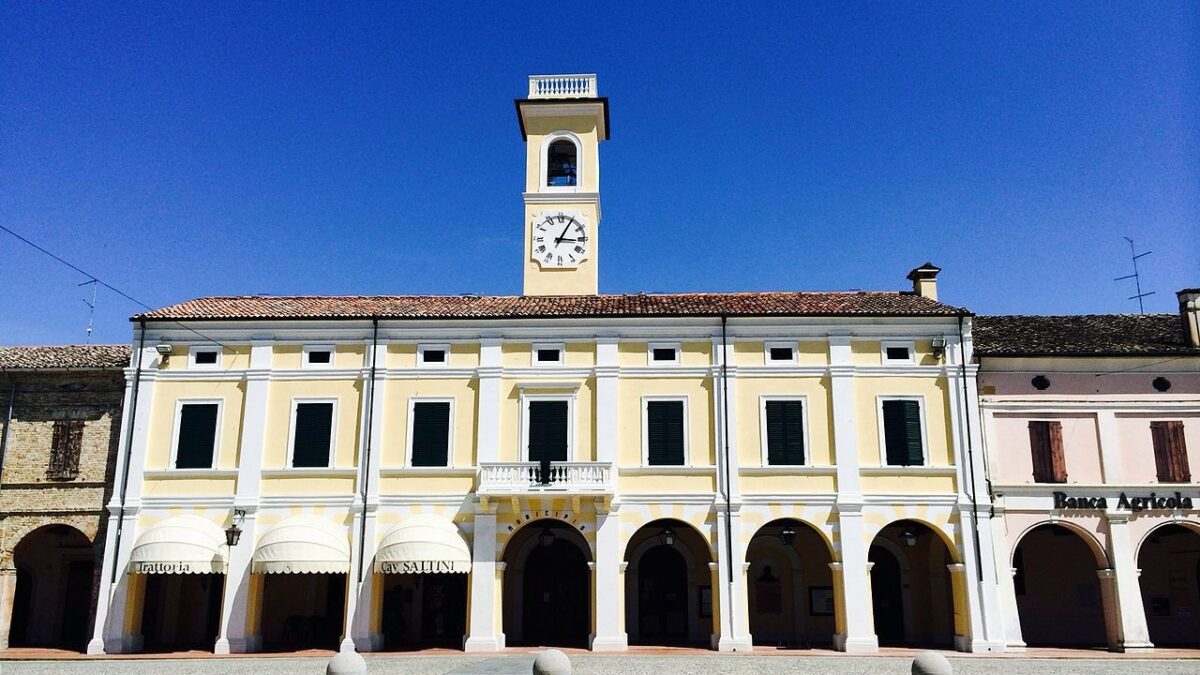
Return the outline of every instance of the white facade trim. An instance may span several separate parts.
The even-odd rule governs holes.
[[[211,370],[217,370],[221,368],[221,362],[223,354],[223,349],[221,345],[212,343],[189,345],[188,352],[188,369]],[[210,364],[205,364],[197,363],[197,355],[200,353],[210,353],[215,351],[216,355],[215,362]]]
[[[315,369],[328,370],[333,368],[335,355],[336,357],[335,349],[333,344],[305,344],[302,348],[302,361],[301,365],[302,369]],[[313,352],[329,352],[329,363],[315,363],[310,360]]]
[[[583,144],[580,138],[572,132],[567,130],[558,130],[544,135],[539,154],[539,177],[538,192],[545,194],[578,193],[583,186],[585,169]],[[566,140],[574,144],[576,153],[575,158],[576,167],[575,185],[567,186],[549,186],[548,181],[549,151],[551,144],[560,140]]]
[[[417,368],[424,369],[443,369],[448,368],[451,358],[450,344],[446,342],[439,342],[437,343],[422,343],[418,344],[417,355]],[[442,351],[444,354],[444,360],[440,362],[436,361],[428,362],[424,359],[427,351]]]
[[[565,345],[561,342],[536,342],[531,344],[531,370],[535,371],[542,368],[550,368],[564,365],[565,361]],[[539,361],[539,352],[544,350],[553,350],[557,351],[558,359],[551,361]]]
[[[679,366],[681,357],[681,342],[650,342],[647,346],[647,367],[671,365]],[[664,350],[669,349],[674,350],[674,359],[670,360],[655,360],[654,355],[655,350]],[[704,370],[710,369],[706,366]]]
[[[880,353],[881,363],[885,365],[913,365],[916,363],[915,356],[915,342],[911,340],[881,340]],[[888,358],[888,348],[903,348],[907,350],[908,358],[900,359]]]
[[[797,341],[764,341],[763,355],[764,359],[764,365],[769,366],[790,365],[794,365],[798,363],[798,358],[799,350]],[[785,348],[791,350],[792,355],[790,359],[776,360],[772,358],[771,350],[780,348]]]

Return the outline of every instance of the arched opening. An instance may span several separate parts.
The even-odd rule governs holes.
[[[221,574],[145,574],[141,630],[143,652],[168,652],[194,650],[212,651],[218,634],[221,604],[225,575]]]
[[[929,527],[916,521],[904,520],[889,524],[873,540],[867,558],[872,565],[870,574],[875,631],[881,645],[951,647],[955,642],[954,592],[949,566],[956,562],[944,539]]]
[[[76,529],[66,525],[49,525],[38,529],[25,536],[14,549],[14,562],[18,571],[9,641],[11,647],[50,647],[83,651],[90,633],[95,575],[93,547],[88,538]]]
[[[830,550],[821,534],[811,526],[795,519],[782,519],[766,524],[755,533],[747,550],[750,629],[755,646],[800,647],[832,645],[835,624]]]
[[[507,641],[514,645],[576,647],[586,647],[591,630],[591,576],[588,564],[591,556],[587,542],[577,529],[562,521],[546,519],[529,523],[516,532],[504,549],[504,630]]]
[[[692,526],[681,521],[663,519],[646,524],[633,535],[626,548],[626,624],[631,644],[653,645],[708,644],[712,634],[712,577],[708,564],[712,558],[708,543]]]
[[[1105,567],[1079,533],[1063,525],[1046,524],[1033,528],[1020,539],[1013,556],[1014,586],[1022,637],[1028,646],[1094,647],[1106,645],[1107,639],[1098,568]]]
[[[547,169],[546,176],[547,186],[557,187],[577,186],[577,146],[569,139],[559,139],[550,143],[547,152]]]
[[[1157,646],[1177,646],[1200,647],[1200,533],[1181,525],[1171,524],[1154,529],[1143,543],[1138,555],[1138,566],[1141,570],[1140,582],[1150,639]]]

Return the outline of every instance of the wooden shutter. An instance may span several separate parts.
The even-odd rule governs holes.
[[[292,467],[329,467],[333,408],[333,403],[298,403],[296,410]]]
[[[1152,421],[1150,425],[1158,478],[1159,482],[1190,482],[1191,480],[1184,434],[1184,426],[1182,421]]]
[[[1034,481],[1041,483],[1065,483],[1067,479],[1064,454],[1061,423],[1057,421],[1030,421],[1028,425],[1029,431]]]
[[[213,464],[218,405],[214,404],[186,404],[181,406],[178,437],[177,442],[175,468],[181,469],[202,468],[211,468]]]
[[[924,465],[921,428],[920,403],[914,400],[884,400],[883,405],[883,414],[886,457],[888,465],[905,466]]]
[[[648,462],[651,465],[668,465],[679,466],[684,464],[684,454],[683,403],[679,401],[648,401],[646,410]]]
[[[47,470],[47,477],[56,480],[74,480],[78,475],[84,424],[84,420],[56,420],[53,429],[50,461]]]
[[[568,403],[564,401],[530,401],[528,411],[529,426],[528,439],[528,461],[566,461],[568,448],[567,438],[568,432]]]
[[[769,465],[799,465],[805,462],[805,454],[803,427],[803,404],[799,401],[767,401],[765,406],[766,410],[767,442],[767,457]]]
[[[449,418],[450,404],[446,402],[415,402],[413,406],[412,439],[412,467],[423,467],[447,466],[449,447]]]

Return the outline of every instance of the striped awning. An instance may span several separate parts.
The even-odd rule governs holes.
[[[252,561],[252,572],[261,574],[292,573],[348,573],[350,566],[350,547],[347,528],[323,517],[311,515],[303,515],[288,518],[266,531],[259,540]]]
[[[185,515],[170,518],[152,526],[138,537],[131,552],[128,570],[130,574],[196,574],[225,573],[227,567],[225,533],[217,524],[198,516]]]
[[[471,551],[454,523],[442,517],[431,515],[420,515],[410,518],[388,531],[381,541],[379,549],[375,557],[375,572],[390,574],[443,573],[469,573],[471,568]]]

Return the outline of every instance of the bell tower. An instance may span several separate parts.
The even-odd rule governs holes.
[[[526,160],[523,283],[523,295],[585,295],[598,293],[598,239],[601,211],[599,195],[599,143],[609,138],[608,99],[597,96],[596,74],[530,75],[528,97],[515,101],[521,133],[526,143]]]

